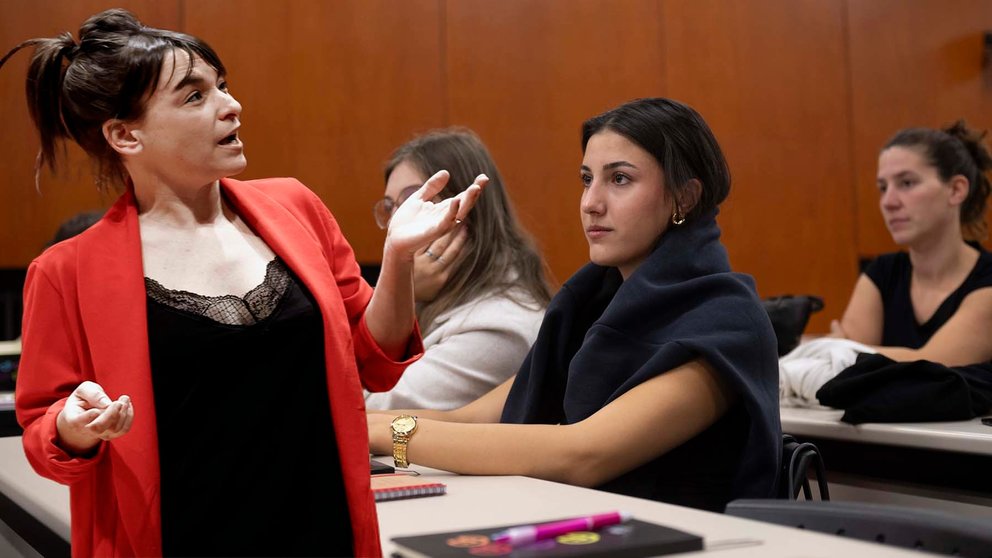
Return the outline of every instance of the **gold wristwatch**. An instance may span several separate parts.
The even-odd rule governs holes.
[[[395,467],[400,468],[406,468],[410,466],[407,457],[407,446],[417,427],[417,417],[409,415],[401,415],[394,418],[391,422],[390,427],[392,432],[393,446],[393,456]]]

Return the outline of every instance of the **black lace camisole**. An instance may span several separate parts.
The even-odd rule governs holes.
[[[320,313],[310,294],[278,259],[269,262],[264,282],[244,296],[210,297],[166,288],[146,277],[150,352],[161,469],[163,553],[168,556],[338,556],[354,554],[352,536],[335,435],[332,425],[325,369],[323,329]]]

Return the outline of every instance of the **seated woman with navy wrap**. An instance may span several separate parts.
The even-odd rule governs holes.
[[[716,139],[702,118],[691,108],[669,99],[635,100],[587,121],[583,126],[580,213],[591,261],[567,281],[549,305],[537,339],[517,375],[474,402],[449,412],[415,410],[368,414],[371,450],[415,463],[464,474],[529,476],[718,511],[732,498],[773,496],[779,467],[781,434],[778,411],[776,339],[749,276],[732,272],[715,219],[718,206],[729,193],[729,171]],[[398,415],[416,415],[416,426],[405,444],[393,441],[391,421]]]

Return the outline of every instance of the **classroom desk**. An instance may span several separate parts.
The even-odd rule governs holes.
[[[843,410],[794,408],[782,407],[781,412],[782,427],[784,432],[795,435],[859,442],[928,449],[971,454],[992,455],[992,427],[982,424],[978,417],[969,421],[918,423],[867,423],[859,425],[852,425],[840,422]]]
[[[377,505],[384,556],[389,556],[394,549],[390,539],[394,537],[517,523],[536,522],[620,509],[628,511],[638,518],[702,535],[712,550],[703,553],[717,558],[820,557],[855,556],[868,558],[886,556],[922,556],[919,552],[911,551],[774,525],[641,499],[519,476],[484,477],[455,475],[446,472],[414,466],[416,470],[447,484],[447,494],[443,496],[381,502]],[[718,549],[721,542],[727,545]]]
[[[870,423],[852,425],[840,422],[842,410],[793,408],[782,407],[781,414],[783,432],[794,435],[801,440],[814,442],[821,451],[827,468],[832,498],[922,506],[989,518],[992,514],[992,428],[981,423],[979,418],[957,422],[909,423]]]
[[[0,438],[0,520],[7,525],[44,556],[68,556],[70,532],[69,491],[67,487],[37,475],[31,467],[24,454],[20,435]]]
[[[19,340],[13,341],[0,341],[0,436],[20,435],[22,431],[16,422],[14,411],[14,384],[13,379],[16,375],[21,351],[21,344]]]
[[[458,475],[426,468],[414,467],[424,475],[435,477],[449,486],[445,496],[383,502],[377,505],[383,549],[386,556],[393,550],[391,537],[520,522],[533,522],[616,509],[626,510],[638,518],[701,534],[714,547],[723,541],[727,547],[712,551],[713,556],[730,558],[803,556],[811,558],[844,556],[875,557],[922,556],[917,552],[768,524],[645,500],[518,476],[487,477]],[[65,542],[69,537],[69,499],[66,487],[39,477],[30,467],[22,451],[20,438],[0,438],[0,492],[49,528]]]

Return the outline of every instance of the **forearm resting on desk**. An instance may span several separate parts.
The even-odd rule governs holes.
[[[407,450],[409,462],[459,473],[473,475],[523,475],[567,482],[567,446],[549,448],[545,440],[563,440],[556,432],[567,427],[544,425],[471,424],[439,421],[421,417]],[[374,454],[392,454],[392,441],[388,426],[393,415],[370,414],[370,449]]]
[[[949,366],[963,366],[992,360],[992,339],[986,333],[992,326],[992,288],[979,289],[966,296],[956,312],[918,349],[896,346],[881,346],[883,339],[883,309],[881,295],[869,278],[861,276],[841,322],[832,323],[832,335],[847,338],[876,348],[877,352],[899,362],[926,360]]]
[[[442,422],[423,417],[408,445],[407,454],[411,462],[458,473],[480,475],[523,475],[583,486],[597,486],[659,456],[701,432],[724,414],[732,401],[732,397],[710,369],[701,363],[694,362],[653,378],[634,388],[585,420],[569,425],[523,424],[487,424]],[[374,453],[392,453],[392,441],[388,425],[395,412],[387,415],[369,414],[370,445]]]
[[[934,346],[933,340],[926,345],[918,349],[914,349],[903,347],[888,347],[884,346],[874,347],[878,353],[898,362],[910,362],[920,360],[924,360],[941,364],[948,367],[961,366],[966,366],[988,361],[992,358],[992,354],[975,347],[963,347],[956,345],[952,347],[941,345]]]

